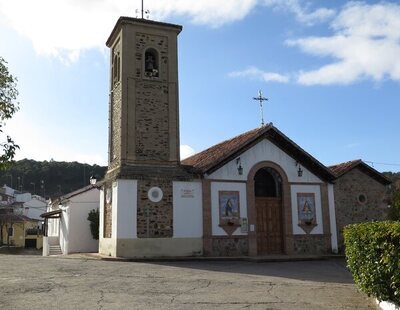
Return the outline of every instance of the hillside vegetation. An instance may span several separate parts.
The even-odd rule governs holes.
[[[107,167],[96,165],[83,164],[78,162],[60,162],[51,160],[49,161],[39,161],[25,159],[17,161],[8,169],[0,172],[0,186],[6,184],[11,187],[20,190],[37,194],[48,198],[62,195],[80,188],[89,184],[89,180],[92,175],[96,176],[98,180],[104,177]],[[391,172],[382,173],[393,182],[393,190],[397,189],[400,190],[400,172],[395,173]]]
[[[0,186],[6,184],[11,187],[25,192],[29,192],[47,197],[53,197],[68,193],[89,184],[89,178],[93,175],[100,179],[104,177],[107,167],[96,165],[83,164],[78,162],[59,162],[51,160],[49,161],[38,161],[25,159],[17,161],[8,169],[0,172]]]

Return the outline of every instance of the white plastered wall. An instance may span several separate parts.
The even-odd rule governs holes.
[[[240,211],[240,218],[248,218],[247,211],[246,185],[246,183],[240,182],[241,183],[229,182],[211,182],[211,206],[212,228],[212,235],[217,236],[227,236],[226,232],[219,226],[220,219],[219,200],[219,191],[239,191]],[[233,234],[234,235],[247,235],[247,233],[242,233],[239,226]]]
[[[317,226],[312,230],[310,234],[323,234],[322,212],[321,197],[321,189],[320,185],[291,185],[291,198],[292,212],[293,234],[296,235],[301,235],[306,234],[302,228],[298,226],[298,216],[297,197],[297,193],[315,193],[315,207]]]
[[[94,240],[90,229],[90,223],[87,218],[90,211],[99,208],[99,199],[100,197],[98,188],[94,188],[81,194],[75,196],[70,199],[68,210],[69,212],[69,218],[68,249],[67,253],[88,252],[98,252],[98,240]]]
[[[173,238],[201,238],[203,235],[202,200],[202,182],[173,182]]]
[[[328,184],[328,193],[329,213],[331,232],[331,245],[333,253],[337,253],[338,251],[338,242],[337,235],[336,216],[335,208],[334,195],[334,185],[332,184]]]
[[[69,235],[68,237],[69,232],[70,216],[70,212],[69,208],[67,204],[63,204],[61,207],[62,211],[61,216],[59,220],[59,241],[61,250],[63,254],[68,254],[69,252]]]
[[[137,180],[124,180],[120,179],[113,183],[113,205],[112,210],[113,215],[112,232],[112,237],[118,239],[137,239],[137,198],[138,184]]]
[[[249,171],[250,171],[253,166],[260,162],[267,161],[273,162],[280,166],[286,173],[289,182],[314,183],[323,183],[320,179],[303,166],[301,166],[303,172],[302,177],[299,177],[297,172],[298,168],[296,165],[296,160],[288,155],[274,144],[268,140],[264,139],[254,146],[240,155],[240,160],[243,170],[243,174],[239,176],[236,162],[236,158],[206,177],[207,179],[228,180],[236,180],[247,181]]]

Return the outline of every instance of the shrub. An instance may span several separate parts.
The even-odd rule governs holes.
[[[90,222],[90,228],[93,238],[93,239],[98,240],[99,238],[99,209],[94,209],[89,212],[87,220],[88,219]]]
[[[395,190],[392,196],[391,208],[390,206],[388,217],[390,220],[399,221],[400,219],[400,190]]]
[[[349,225],[345,227],[344,233],[347,263],[355,282],[361,290],[370,296],[374,296],[380,301],[391,301],[400,305],[400,222],[395,222],[387,221],[385,222],[378,222]]]

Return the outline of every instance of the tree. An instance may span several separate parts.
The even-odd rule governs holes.
[[[7,62],[0,56],[0,134],[3,134],[3,128],[7,120],[11,119],[15,112],[19,111],[19,105],[16,99],[18,95],[18,91],[16,85],[17,79],[9,73],[7,66]],[[0,169],[4,169],[8,167],[10,162],[12,161],[15,155],[16,150],[19,149],[19,146],[15,144],[11,137],[7,135],[4,141],[0,141]]]
[[[90,228],[92,235],[93,239],[98,240],[99,238],[99,209],[94,209],[89,212],[87,220],[90,221]]]
[[[400,221],[400,190],[395,190],[393,194],[392,195],[392,200],[391,205],[389,210],[389,214],[388,216],[390,220],[399,221]]]

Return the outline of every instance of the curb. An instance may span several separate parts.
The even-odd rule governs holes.
[[[128,262],[140,262],[144,263],[159,262],[203,262],[212,261],[216,262],[221,261],[237,261],[257,263],[272,262],[289,262],[308,261],[327,260],[335,258],[342,258],[345,256],[332,255],[310,256],[284,256],[256,257],[205,257],[201,256],[193,257],[155,257],[133,258],[111,257],[107,256],[103,256],[96,253],[82,253],[80,257],[85,258],[96,259],[105,261]]]

